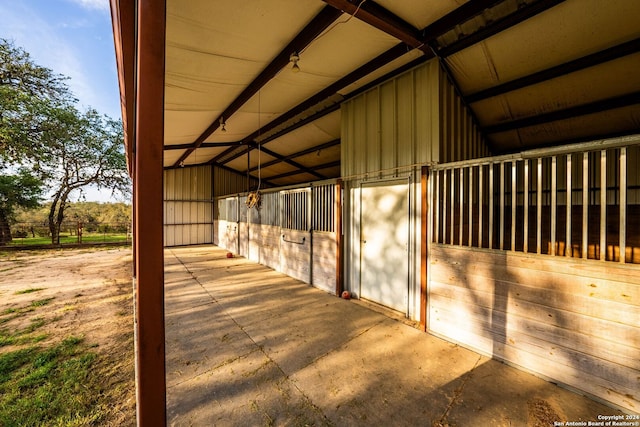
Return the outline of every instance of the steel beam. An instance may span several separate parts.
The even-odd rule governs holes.
[[[633,105],[640,103],[640,91],[620,96],[594,102],[569,108],[515,120],[508,122],[485,127],[484,131],[488,134],[498,133],[526,127],[544,124],[552,122],[600,112]]]
[[[341,12],[327,5],[267,66],[217,118],[208,127],[195,141],[195,148],[189,149],[175,162],[174,166],[178,166],[182,162],[212,134],[219,127],[221,119],[227,120],[232,115],[240,108],[270,80],[285,66],[290,63],[290,55],[294,52],[300,52],[340,16]]]
[[[136,323],[136,368],[137,424],[141,427],[166,425],[165,331],[164,318],[163,209],[164,78],[165,66],[165,0],[138,0],[137,15],[137,51],[135,159],[134,191],[135,208],[136,276],[136,296],[135,301]]]

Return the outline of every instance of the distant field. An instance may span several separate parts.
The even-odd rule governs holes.
[[[82,243],[87,244],[109,242],[126,242],[131,240],[131,235],[127,235],[126,233],[84,233],[82,237]],[[51,243],[51,237],[28,237],[26,238],[14,238],[10,244],[18,246],[23,245],[45,245]],[[60,244],[69,244],[78,243],[78,236],[61,235],[60,240]]]

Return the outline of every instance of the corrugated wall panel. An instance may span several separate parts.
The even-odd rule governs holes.
[[[381,160],[379,155],[381,147],[381,136],[379,131],[380,127],[380,109],[379,100],[380,95],[379,91],[369,91],[365,97],[366,104],[365,106],[366,110],[365,117],[366,126],[365,131],[367,133],[366,142],[366,149],[363,151],[366,156],[366,170],[379,170],[381,166],[380,164]]]
[[[395,118],[396,114],[395,89],[395,82],[391,81],[379,87],[380,95],[380,135],[381,140],[379,152],[375,153],[379,158],[380,170],[386,170],[397,166],[396,155],[396,122]],[[357,171],[354,169],[355,174],[367,172],[373,172],[373,170],[364,170],[360,167]],[[342,139],[342,144],[350,144]],[[343,175],[352,175],[349,173],[343,173]],[[360,161],[356,156],[355,162]],[[355,135],[356,141],[358,140],[358,135]]]
[[[212,214],[213,208],[211,178],[211,166],[200,166],[168,170],[164,172],[164,235],[165,246],[189,245],[196,244],[212,243]]]
[[[248,190],[253,190],[257,185],[257,180],[253,179],[251,181],[251,188],[249,189],[247,183],[247,176],[227,170],[216,167],[213,167],[213,197],[235,194],[248,192]]]
[[[468,110],[443,71],[440,69],[440,100],[439,104],[440,136],[439,147],[440,153],[438,161],[442,163],[485,157],[491,154],[485,141]]]
[[[451,99],[441,103],[440,99],[449,88],[440,88],[442,79],[437,61],[430,61],[374,88],[342,104],[342,149],[341,174],[345,178],[366,174],[370,177],[389,176],[389,172],[375,175],[378,171],[388,171],[394,168],[440,161],[441,141],[440,135],[442,123],[438,113],[444,108],[449,108],[452,101],[454,114],[450,114],[446,140],[460,141],[456,153],[464,153],[468,156],[472,155],[475,145],[482,143],[461,104],[452,93],[447,96]],[[462,154],[450,154],[458,158]],[[487,150],[476,150],[481,153]]]

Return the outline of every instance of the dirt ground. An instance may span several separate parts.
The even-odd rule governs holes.
[[[44,319],[45,326],[39,331],[46,333],[47,337],[40,345],[56,343],[71,335],[82,336],[98,355],[97,374],[103,377],[104,394],[101,398],[101,405],[107,415],[106,425],[123,426],[135,425],[135,398],[131,264],[132,257],[130,248],[110,249],[52,250],[32,252],[0,252],[0,312],[27,307],[35,301],[51,299],[46,305],[37,311],[37,316]],[[2,327],[25,328],[31,321],[31,316],[20,316],[5,323]],[[0,348],[0,352],[12,351],[11,345]],[[27,289],[40,289],[32,292],[22,293]]]

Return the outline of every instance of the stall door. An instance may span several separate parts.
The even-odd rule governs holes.
[[[361,273],[360,296],[393,309],[406,312],[408,308],[408,235],[409,229],[408,212],[408,181],[398,181],[362,186],[361,197],[362,220],[361,225]]]

